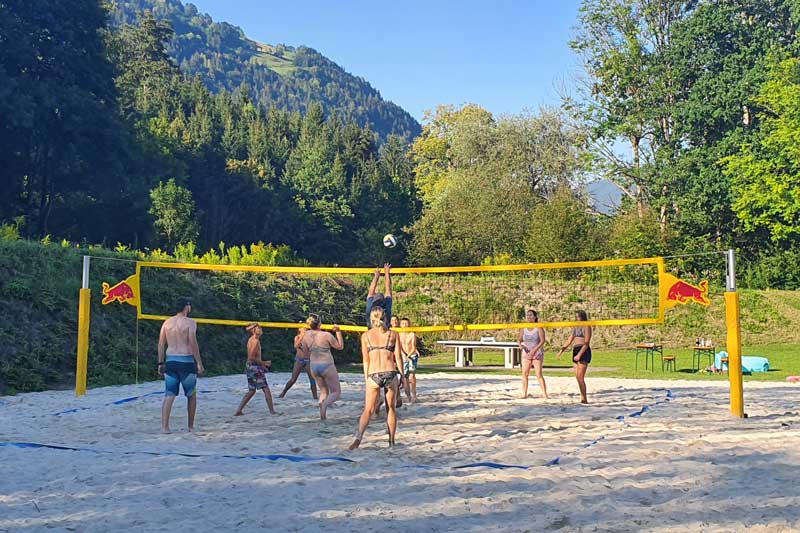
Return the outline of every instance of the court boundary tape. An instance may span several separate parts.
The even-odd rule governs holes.
[[[71,414],[77,412],[96,409],[101,407],[116,406],[132,402],[149,397],[156,396],[163,396],[165,391],[154,391],[145,394],[124,398],[110,402],[105,403],[101,405],[92,407],[77,407],[54,413],[51,413],[51,416],[60,416],[66,414]],[[224,392],[220,390],[198,390],[199,393],[204,394]]]
[[[649,404],[644,405],[638,410],[626,415],[617,416],[615,419],[621,423],[623,428],[631,426],[629,422],[626,422],[626,418],[638,418],[657,406],[671,401],[675,396],[671,389],[657,388],[652,390],[666,393],[664,398]],[[558,456],[543,465],[548,467],[560,465],[562,457],[573,455],[583,450],[591,447],[606,439],[609,435],[601,435],[595,439],[584,444],[575,449],[570,452]]]
[[[265,460],[273,462],[284,460],[295,463],[306,462],[320,462],[331,461],[349,463],[359,463],[352,459],[336,456],[329,456],[319,457],[278,454],[235,455],[227,454],[207,454],[176,452],[133,451],[119,451],[101,450],[85,447],[76,447],[29,442],[7,442],[0,442],[0,447],[12,447],[26,449],[51,449],[55,450],[85,452],[99,454],[166,456],[196,458],[211,458]],[[609,435],[601,435],[567,453],[560,455],[541,465],[513,465],[491,462],[479,462],[447,467],[453,470],[458,470],[476,468],[487,468],[503,470],[510,469],[528,470],[540,466],[548,467],[561,465],[561,458],[574,455],[583,450],[591,447],[606,439]],[[626,415],[620,415],[614,418],[621,423],[623,428],[631,426],[627,419],[639,418],[657,406],[671,401],[676,397],[671,389],[658,388],[653,391],[665,392],[665,396],[661,399],[643,406],[639,409]],[[163,391],[156,391],[147,394],[125,398],[104,404],[103,406],[120,405],[148,397],[163,394]],[[432,470],[438,467],[424,465],[409,465],[405,467]],[[80,410],[93,408],[79,408],[53,414],[57,415]],[[204,393],[221,392],[219,391],[199,391]]]
[[[12,447],[26,449],[49,449],[67,451],[85,452],[98,454],[123,455],[172,456],[194,458],[211,458],[264,460],[273,461],[286,460],[292,462],[317,462],[334,461],[352,463],[357,462],[347,458],[335,456],[324,456],[320,457],[287,455],[283,454],[264,454],[242,455],[220,454],[205,454],[181,452],[132,451],[124,451],[102,450],[86,447],[77,447],[29,442],[0,442],[0,447]]]

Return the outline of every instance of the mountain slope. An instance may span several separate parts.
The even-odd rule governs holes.
[[[134,24],[142,12],[149,9],[156,17],[171,22],[177,36],[167,49],[183,72],[190,76],[200,76],[208,88],[215,92],[222,90],[234,91],[246,84],[252,97],[264,105],[305,113],[311,103],[319,102],[327,114],[335,113],[364,125],[368,125],[384,139],[391,134],[403,136],[409,140],[420,133],[420,126],[412,116],[394,103],[383,100],[379,92],[364,79],[348,73],[338,65],[311,48],[305,47],[272,46],[248,39],[240,28],[224,22],[214,22],[210,16],[199,12],[193,4],[184,4],[177,0],[112,0],[112,21],[116,24]]]

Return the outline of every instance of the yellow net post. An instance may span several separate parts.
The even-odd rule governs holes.
[[[725,296],[728,364],[730,387],[730,406],[732,415],[739,418],[747,417],[744,412],[741,349],[740,308],[739,294],[736,290],[735,271],[735,250],[728,250],[726,257],[727,268],[726,275],[726,291]]]
[[[75,392],[76,396],[81,396],[86,394],[87,380],[89,335],[91,292],[89,288],[89,266],[90,258],[84,255],[83,262],[83,268],[82,287],[79,293],[78,329],[76,379]]]

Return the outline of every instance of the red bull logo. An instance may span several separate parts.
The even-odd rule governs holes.
[[[661,279],[661,291],[662,299],[668,308],[681,304],[686,304],[692,302],[702,305],[709,306],[711,303],[708,293],[708,280],[703,280],[697,285],[692,284],[678,278],[670,274],[664,273]]]
[[[684,304],[691,301],[703,305],[710,305],[710,301],[708,297],[708,280],[703,280],[698,287],[681,280],[679,280],[668,289],[667,300],[673,300],[679,303]]]
[[[105,282],[102,283],[102,290],[104,297],[101,304],[105,305],[114,302],[123,303],[127,303],[134,306],[138,305],[139,299],[138,295],[139,281],[137,275],[133,275],[119,282],[112,286]]]

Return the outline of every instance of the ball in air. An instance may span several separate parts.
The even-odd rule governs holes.
[[[394,248],[397,244],[397,238],[392,234],[388,234],[383,237],[383,243],[385,247],[390,248]]]

